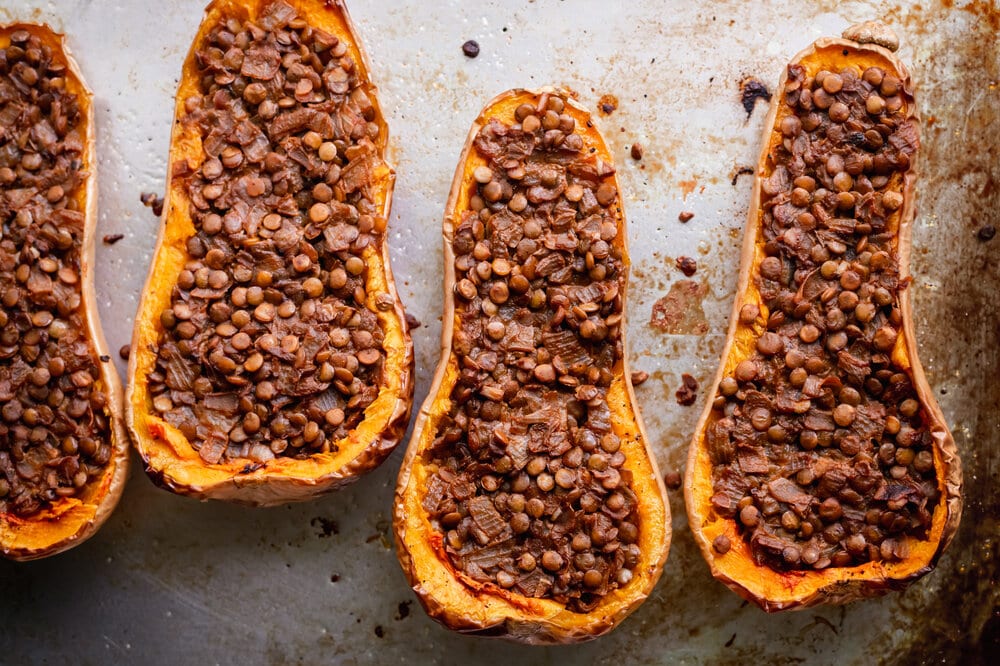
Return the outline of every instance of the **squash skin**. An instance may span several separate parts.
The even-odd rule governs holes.
[[[769,612],[805,608],[821,604],[842,604],[904,588],[933,569],[939,557],[956,533],[962,510],[962,473],[956,445],[918,359],[909,288],[898,291],[898,301],[903,321],[901,339],[893,353],[894,359],[908,367],[913,384],[929,418],[940,500],[934,510],[929,537],[925,542],[909,537],[909,556],[895,563],[869,562],[861,565],[815,571],[778,571],[755,564],[734,520],[722,518],[714,513],[710,500],[713,492],[712,467],[706,444],[706,434],[713,412],[711,398],[705,406],[690,447],[684,486],[686,507],[692,532],[714,576],[743,598]],[[762,152],[758,161],[744,241],[738,285],[722,360],[709,396],[717,395],[721,380],[743,357],[759,335],[739,322],[739,309],[747,303],[761,301],[752,280],[763,256],[762,243],[757,242],[761,228],[761,183],[769,175],[768,154],[781,133],[777,130],[787,69],[779,81],[765,124]],[[822,38],[795,56],[790,64],[802,64],[810,74],[818,70],[850,65],[882,67],[901,78],[908,117],[920,122],[912,94],[912,83],[905,67],[886,46],[899,45],[895,35],[882,24],[868,23],[847,29],[844,38]],[[904,196],[897,223],[897,250],[900,280],[908,280],[912,227],[915,211],[915,185],[919,169],[919,152],[896,190]],[[712,545],[715,537],[724,534],[729,538],[733,548],[724,555],[717,554]]]
[[[95,534],[112,513],[120,498],[128,476],[129,462],[129,440],[124,424],[121,383],[113,362],[98,362],[101,383],[107,394],[106,414],[109,418],[111,441],[111,457],[101,477],[90,482],[82,497],[62,498],[27,519],[9,514],[0,514],[0,556],[19,561],[39,559],[65,551],[83,542]],[[52,49],[54,59],[66,66],[66,84],[68,89],[76,94],[81,111],[85,130],[83,169],[87,174],[84,183],[74,195],[85,215],[84,231],[80,251],[81,310],[84,314],[88,335],[98,356],[111,356],[101,326],[94,286],[95,241],[98,221],[96,135],[92,93],[87,86],[77,63],[65,43],[65,37],[43,24],[16,23],[0,27],[0,44],[9,45],[11,34],[18,30],[28,31]]]
[[[136,318],[126,399],[126,421],[150,479],[161,488],[203,500],[216,499],[254,506],[272,506],[295,501],[307,501],[357,480],[362,474],[379,466],[392,452],[407,429],[412,401],[414,361],[412,342],[391,269],[386,232],[374,250],[369,249],[364,257],[368,267],[368,303],[373,309],[376,294],[387,293],[393,298],[393,308],[377,314],[385,335],[386,361],[378,397],[366,410],[364,420],[339,443],[339,452],[315,454],[304,460],[281,457],[262,465],[241,459],[208,466],[183,435],[152,412],[146,376],[155,363],[160,311],[169,300],[170,290],[186,258],[185,242],[192,228],[184,186],[174,181],[171,169],[158,242]],[[198,80],[194,61],[196,49],[221,17],[258,17],[273,0],[214,0],[208,7],[183,66],[177,97],[169,164],[184,158],[197,165],[202,158],[200,139],[183,131],[184,99],[197,90]],[[379,153],[384,160],[389,131],[377,98],[377,88],[369,78],[370,67],[343,0],[285,0],[311,25],[326,30],[345,42],[360,72],[381,130],[378,145]],[[376,175],[382,217],[389,218],[395,174],[389,165]]]
[[[537,103],[541,95],[558,94],[566,100],[565,112],[574,115],[586,145],[593,146],[607,163],[613,161],[587,111],[574,100],[572,92],[549,87],[535,90],[515,89],[502,93],[488,103],[473,124],[460,157],[443,220],[444,262],[444,312],[441,341],[441,359],[428,395],[418,414],[395,489],[394,526],[398,558],[410,583],[428,615],[448,628],[466,634],[494,637],[527,644],[566,644],[592,640],[610,631],[645,600],[659,578],[669,550],[671,524],[664,485],[638,413],[626,353],[608,395],[615,431],[621,430],[623,451],[630,444],[626,465],[633,473],[633,489],[639,498],[641,560],[629,585],[609,593],[589,614],[574,613],[555,601],[522,596],[472,579],[454,569],[444,549],[442,535],[434,531],[421,504],[428,473],[421,459],[433,439],[438,419],[450,407],[448,397],[457,375],[451,347],[456,317],[454,297],[455,271],[452,243],[454,226],[466,206],[474,168],[484,162],[473,147],[473,140],[492,116],[512,123],[514,109],[522,103]],[[628,267],[624,213],[619,213],[619,235],[613,242],[623,250],[622,262]]]

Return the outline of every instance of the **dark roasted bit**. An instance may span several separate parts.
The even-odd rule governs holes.
[[[679,389],[675,392],[675,396],[678,403],[683,406],[689,406],[695,403],[697,399],[697,392],[699,385],[696,379],[691,374],[683,373],[681,378],[682,383]]]
[[[635,371],[631,373],[631,382],[633,386],[638,386],[646,382],[649,378],[649,373],[645,371]]]
[[[740,92],[740,99],[748,118],[751,116],[758,100],[770,101],[772,97],[771,93],[763,83],[757,79],[752,77],[746,77],[739,82]]]
[[[474,170],[470,206],[457,222],[453,242],[456,278],[456,327],[454,348],[460,374],[451,394],[452,409],[440,426],[430,455],[436,468],[424,503],[455,567],[473,578],[528,596],[554,599],[576,612],[587,612],[608,592],[631,581],[639,555],[637,502],[618,435],[613,431],[607,393],[616,363],[622,360],[621,324],[625,268],[615,240],[619,232],[612,167],[588,153],[561,96],[543,96],[538,107],[525,104],[516,109],[514,125],[491,118],[474,141],[475,152],[485,162]]]
[[[473,40],[468,40],[462,44],[462,50],[464,55],[469,58],[476,58],[480,52],[480,47],[477,41]]]
[[[58,499],[79,496],[91,480],[100,476],[112,457],[107,387],[102,385],[97,352],[88,334],[81,292],[81,254],[85,221],[77,196],[85,177],[82,166],[86,125],[76,95],[66,90],[66,67],[55,60],[51,48],[26,31],[14,31],[9,46],[0,50],[0,291],[3,306],[0,310],[0,512],[29,517]]]
[[[744,166],[739,168],[735,170],[731,179],[731,185],[735,187],[740,176],[745,175],[753,175],[755,170],[751,167]]]
[[[692,277],[697,271],[697,261],[691,257],[681,256],[676,259],[676,264],[677,266],[685,276]]]
[[[303,21],[287,3],[273,2],[255,24],[231,17],[212,29],[195,54],[202,76],[200,93],[186,100],[184,122],[202,137],[205,161],[184,179],[196,233],[187,241],[188,261],[177,277],[170,304],[159,316],[163,331],[158,350],[156,372],[148,376],[153,409],[183,433],[208,464],[244,457],[263,463],[277,456],[303,457],[332,450],[358,424],[377,395],[385,357],[377,311],[388,295],[366,293],[367,266],[363,256],[385,230],[386,222],[372,199],[371,184],[384,165],[375,146],[381,130],[346,44]]]
[[[140,194],[140,200],[143,204],[145,206],[150,208],[154,215],[158,217],[162,215],[164,203],[164,199],[156,194],[151,192],[144,192]]]
[[[984,242],[992,240],[996,234],[996,228],[992,225],[987,224],[979,228],[977,232],[977,236],[979,240]]]
[[[632,159],[639,161],[643,158],[644,150],[642,144],[638,142],[634,142],[630,149],[630,154]]]
[[[754,279],[766,310],[749,303],[740,313],[741,326],[763,325],[754,351],[721,381],[707,440],[714,465],[714,510],[736,520],[757,562],[778,569],[816,569],[851,566],[870,561],[894,562],[906,557],[904,537],[925,538],[931,523],[931,509],[938,499],[928,415],[920,404],[909,370],[892,359],[903,322],[897,299],[907,284],[899,278],[895,220],[904,200],[897,183],[916,157],[916,124],[906,113],[907,95],[900,80],[878,68],[819,71],[812,77],[798,64],[789,68],[776,130],[782,138],[773,151],[774,171],[762,184],[762,259]]]
[[[683,223],[689,222],[695,216],[693,212],[687,211],[681,211],[678,216],[678,220]]]
[[[102,240],[105,244],[109,245],[113,245],[124,238],[124,234],[117,233],[119,234],[109,234],[104,236]]]

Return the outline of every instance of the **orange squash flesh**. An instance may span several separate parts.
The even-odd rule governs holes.
[[[940,497],[932,512],[932,522],[926,538],[906,537],[907,556],[897,562],[871,561],[855,566],[808,570],[778,571],[756,563],[735,519],[721,517],[712,509],[713,469],[706,441],[707,428],[718,418],[710,399],[697,426],[689,453],[685,485],[685,497],[691,530],[714,576],[741,596],[768,611],[802,608],[824,603],[844,603],[902,588],[931,570],[956,531],[961,513],[961,469],[956,446],[918,360],[909,289],[903,289],[897,294],[904,325],[890,356],[896,365],[909,374],[923,408],[933,442],[934,465]],[[765,124],[764,144],[758,164],[745,237],[735,303],[729,326],[728,340],[710,396],[718,395],[720,380],[732,374],[737,364],[752,355],[769,314],[753,281],[763,258],[761,184],[775,168],[771,155],[783,139],[779,129],[782,118],[791,111],[782,102],[787,72],[781,78]],[[909,76],[904,66],[889,50],[873,43],[861,43],[848,39],[821,39],[795,57],[792,62],[805,68],[807,78],[824,69],[835,72],[850,66],[860,72],[869,67],[879,67],[899,77],[905,92],[903,113],[914,119],[918,118]],[[888,219],[888,231],[893,232],[901,282],[907,281],[914,210],[914,188],[918,165],[915,157],[905,175],[895,173],[887,188],[903,195],[903,206]],[[761,314],[752,325],[744,325],[738,320],[741,307],[749,303],[761,307]],[[724,534],[733,546],[725,555],[715,551],[712,541]],[[878,31],[885,28],[874,24],[863,26]],[[895,45],[895,37],[879,42]]]
[[[101,374],[95,383],[97,390],[107,393],[106,414],[110,423],[111,457],[101,476],[90,481],[80,496],[59,499],[28,518],[0,512],[0,554],[12,560],[32,560],[59,553],[81,543],[96,533],[113,511],[121,495],[128,474],[129,446],[123,418],[121,384],[112,362],[97,362]],[[9,47],[13,32],[24,30],[36,37],[53,52],[53,60],[66,67],[65,81],[66,89],[76,95],[80,110],[84,149],[82,159],[83,182],[71,196],[85,217],[80,253],[81,308],[87,328],[86,332],[98,356],[110,356],[100,323],[93,276],[97,216],[97,200],[95,127],[92,94],[84,81],[78,65],[66,46],[64,37],[45,25],[19,23],[0,27],[0,48]]]
[[[487,163],[472,144],[475,138],[492,117],[509,124],[514,123],[514,110],[524,102],[538,107],[540,98],[551,93],[566,98],[565,113],[571,114],[588,150],[609,164],[613,161],[588,112],[570,97],[571,93],[546,88],[541,90],[512,89],[489,102],[473,124],[459,161],[443,221],[444,251],[444,309],[441,360],[427,398],[418,415],[397,483],[394,520],[398,556],[405,573],[428,614],[449,628],[464,633],[497,637],[530,644],[569,643],[590,640],[610,631],[645,599],[659,578],[668,552],[671,528],[665,490],[638,413],[626,357],[616,365],[608,396],[613,431],[621,437],[621,449],[627,456],[623,467],[632,473],[632,488],[638,497],[640,561],[631,582],[606,594],[591,612],[577,614],[554,600],[524,596],[493,584],[476,581],[454,567],[444,547],[442,534],[435,530],[422,503],[431,476],[429,448],[434,440],[442,418],[450,412],[452,391],[459,373],[452,345],[454,330],[460,325],[454,300],[455,270],[452,243],[455,229],[475,192],[474,169]],[[622,263],[629,268],[625,222],[620,203],[617,207],[618,236],[611,243],[622,250]]]
[[[185,241],[194,233],[189,200],[183,180],[170,173],[160,235],[138,313],[132,342],[127,397],[127,422],[149,475],[158,485],[177,493],[204,499],[217,499],[261,506],[307,500],[346,484],[383,462],[398,443],[408,424],[413,388],[413,356],[412,343],[393,278],[385,234],[366,248],[363,258],[367,266],[366,305],[376,313],[384,336],[385,361],[377,398],[366,408],[363,420],[329,453],[318,453],[301,460],[282,456],[261,465],[248,465],[248,460],[236,459],[209,466],[182,433],[160,418],[152,408],[147,376],[155,367],[158,340],[162,332],[158,314],[170,305],[171,289],[188,258]],[[199,79],[194,53],[212,29],[227,17],[251,21],[262,14],[273,0],[216,0],[209,5],[184,65],[176,98],[175,119],[168,164],[173,165],[185,159],[194,170],[205,160],[198,129],[184,123],[186,98],[198,93]],[[346,44],[364,89],[372,103],[380,131],[376,146],[383,160],[389,132],[369,74],[370,68],[343,1],[322,0],[286,0],[309,25],[330,33]],[[395,173],[385,164],[372,175],[373,200],[382,217],[389,218]],[[376,309],[375,300],[379,294],[390,294],[394,306],[387,310]]]

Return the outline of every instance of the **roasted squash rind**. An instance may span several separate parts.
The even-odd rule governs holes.
[[[263,465],[247,465],[247,460],[236,460],[207,466],[184,436],[152,411],[146,376],[155,365],[157,340],[161,330],[158,313],[169,303],[171,288],[186,258],[185,241],[193,231],[186,192],[170,175],[160,235],[138,313],[132,342],[127,397],[127,423],[151,479],[165,490],[202,499],[217,499],[258,506],[308,500],[352,482],[385,460],[403,436],[409,420],[413,389],[413,349],[402,305],[396,291],[385,237],[364,255],[368,268],[368,297],[373,306],[376,294],[391,294],[394,308],[377,313],[385,335],[383,346],[386,355],[381,390],[359,426],[338,443],[337,452],[316,454],[304,460],[280,457]],[[202,160],[201,140],[183,128],[184,100],[198,88],[194,50],[222,17],[255,17],[262,14],[270,0],[216,0],[209,5],[184,65],[178,92],[169,164],[185,159],[196,166]],[[342,0],[286,0],[307,22],[338,37],[348,45],[348,52],[355,61],[375,109],[377,123],[381,126],[378,150],[384,156],[388,134],[374,85],[369,78],[370,66]],[[382,217],[389,217],[395,173],[385,168],[376,182]]]
[[[467,209],[473,170],[484,162],[473,147],[473,141],[491,117],[512,122],[514,109],[522,103],[537,104],[540,96],[555,92],[566,99],[566,111],[574,116],[587,144],[609,163],[613,160],[586,110],[573,100],[571,92],[547,88],[538,90],[515,89],[501,94],[488,103],[472,126],[458,164],[443,221],[444,251],[444,311],[440,360],[429,394],[417,417],[396,487],[394,523],[398,557],[406,575],[428,615],[451,629],[468,634],[497,637],[529,644],[575,643],[590,640],[609,632],[644,601],[658,580],[669,549],[671,526],[663,483],[638,414],[626,355],[608,394],[615,431],[620,433],[627,460],[624,466],[632,471],[632,487],[639,499],[641,561],[630,584],[608,593],[590,613],[574,613],[553,600],[526,597],[472,579],[454,569],[444,548],[441,534],[435,532],[421,503],[429,476],[424,457],[442,415],[447,413],[457,372],[452,351],[452,338],[455,326],[453,232],[461,211]],[[623,262],[628,266],[624,216],[620,216],[617,243],[623,250]]]
[[[99,383],[108,396],[106,408],[110,423],[112,455],[101,477],[90,482],[82,496],[60,499],[28,518],[0,513],[0,554],[10,559],[23,561],[43,558],[69,549],[92,537],[109,517],[120,499],[128,475],[129,459],[129,441],[124,422],[121,383],[114,366],[110,361],[98,363],[101,372]],[[45,25],[17,23],[0,27],[0,44],[9,44],[11,34],[19,30],[24,30],[39,38],[67,68],[66,85],[68,90],[76,94],[84,123],[84,149],[82,170],[87,174],[84,185],[79,188],[75,195],[85,218],[80,256],[81,268],[81,308],[84,312],[88,335],[98,356],[111,357],[100,322],[93,278],[97,221],[97,175],[96,136],[92,93],[85,83],[78,65],[66,45],[64,36]]]
[[[957,531],[962,509],[961,491],[962,475],[957,449],[918,358],[909,289],[902,289],[898,298],[903,321],[903,344],[896,347],[907,361],[921,403],[932,419],[930,425],[940,499],[933,513],[933,523],[927,540],[908,539],[909,555],[895,563],[869,562],[859,566],[810,571],[776,571],[754,562],[748,544],[741,538],[736,521],[715,515],[710,501],[713,492],[712,467],[706,443],[706,431],[711,422],[713,407],[710,399],[698,423],[689,452],[684,488],[689,525],[713,575],[742,597],[769,611],[799,609],[820,604],[841,604],[903,588],[930,571]],[[780,92],[774,95],[766,121],[761,154],[758,161],[743,248],[735,302],[720,366],[708,396],[716,396],[720,382],[753,347],[758,332],[739,323],[739,311],[745,303],[759,303],[760,297],[753,283],[753,275],[764,255],[760,241],[761,184],[770,174],[769,155],[774,142],[780,140],[777,130],[782,105]],[[905,66],[886,48],[875,43],[895,44],[895,37],[881,25],[866,25],[864,30],[850,29],[844,35],[857,35],[864,43],[838,38],[821,39],[794,57],[792,64],[802,64],[811,75],[821,69],[836,70],[845,66],[879,66],[896,74],[903,83],[909,117],[919,121],[910,78]],[[899,186],[904,201],[898,216],[898,258],[901,280],[907,280],[915,209],[915,187],[919,163],[914,161]],[[722,556],[713,549],[713,540],[720,535],[728,536],[733,548]],[[781,79],[776,90],[783,91],[787,73]]]

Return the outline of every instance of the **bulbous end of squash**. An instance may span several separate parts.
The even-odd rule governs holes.
[[[111,455],[101,474],[90,480],[78,496],[58,498],[31,516],[19,516],[12,513],[0,513],[0,554],[10,559],[23,561],[43,558],[72,548],[94,535],[111,514],[120,499],[128,474],[129,460],[129,441],[124,425],[121,384],[113,364],[110,360],[98,362],[100,375],[95,382],[95,390],[105,394],[105,414],[109,422]],[[53,61],[65,67],[65,89],[76,96],[80,112],[79,133],[83,146],[81,171],[87,175],[71,196],[84,216],[80,250],[79,282],[82,316],[87,329],[81,333],[91,341],[95,356],[110,358],[99,319],[93,274],[97,215],[95,128],[92,95],[62,36],[46,25],[30,24],[12,24],[0,27],[0,48],[8,47],[15,32],[27,32],[51,50]]]
[[[887,355],[896,371],[908,376],[928,434],[937,496],[926,508],[931,517],[923,535],[903,535],[889,558],[874,557],[862,563],[816,569],[774,567],[756,556],[744,533],[740,515],[726,517],[714,506],[715,480],[713,474],[719,454],[711,449],[709,430],[720,420],[721,409],[710,400],[698,424],[690,447],[684,489],[690,528],[714,576],[742,597],[769,611],[799,609],[820,604],[841,604],[901,589],[930,571],[956,532],[961,514],[961,468],[956,446],[920,365],[911,313],[908,268],[914,212],[914,185],[917,173],[916,142],[917,113],[908,71],[890,51],[899,45],[893,34],[882,25],[866,24],[845,31],[845,39],[821,39],[795,57],[778,85],[765,126],[764,144],[758,164],[742,255],[742,263],[726,348],[710,395],[726,403],[720,384],[727,377],[731,396],[733,375],[740,362],[752,357],[768,327],[769,311],[761,292],[761,263],[768,255],[763,234],[765,198],[778,196],[770,179],[776,172],[775,156],[790,132],[796,131],[795,122],[781,123],[792,113],[784,102],[786,91],[795,89],[788,72],[795,66],[808,81],[824,70],[831,73],[853,68],[859,78],[869,68],[876,68],[899,81],[900,117],[913,126],[913,142],[909,168],[895,172],[882,187],[894,197],[893,205],[885,207],[886,248],[896,256],[900,288],[896,296],[899,334]],[[886,103],[878,98],[868,107],[868,114],[879,114]],[[749,305],[759,315],[741,318],[741,310]],[[855,172],[860,179],[869,172]],[[835,92],[839,85],[826,86]]]
[[[185,435],[155,412],[148,377],[155,370],[159,343],[165,332],[159,314],[171,306],[171,293],[189,257],[187,242],[196,232],[187,185],[172,170],[168,183],[160,236],[137,316],[131,350],[127,396],[127,423],[151,479],[166,490],[204,500],[215,499],[257,506],[308,500],[345,485],[382,463],[396,446],[407,428],[413,393],[413,349],[404,311],[395,287],[384,229],[360,253],[367,271],[364,281],[365,300],[357,304],[375,314],[381,334],[382,365],[377,394],[364,410],[362,420],[325,451],[298,458],[279,455],[262,463],[238,457],[208,464]],[[258,22],[270,11],[269,24],[287,24],[291,15],[293,28],[303,22],[337,45],[335,57],[349,64],[365,102],[368,126],[378,130],[373,143],[374,161],[364,184],[373,214],[381,221],[389,218],[395,174],[384,161],[388,130],[377,97],[377,89],[369,78],[369,64],[343,2],[318,0],[269,0],[258,2],[216,0],[209,5],[183,67],[178,93],[169,164],[195,169],[206,160],[202,139],[195,124],[184,122],[186,100],[199,94],[198,50],[203,49],[210,32],[228,20]],[[337,88],[338,82],[326,83],[341,96],[348,87]],[[277,386],[278,398],[296,388]],[[308,210],[297,213],[303,225],[309,221]],[[268,63],[256,62],[253,67],[268,67]]]
[[[489,102],[473,125],[458,164],[443,222],[445,267],[442,357],[427,398],[418,415],[397,484],[394,517],[394,526],[398,555],[405,574],[429,615],[449,628],[464,633],[502,638],[529,644],[573,643],[590,640],[607,633],[643,602],[659,579],[669,548],[671,528],[665,491],[636,406],[626,355],[615,363],[606,395],[612,431],[620,439],[624,462],[621,475],[628,475],[636,500],[638,560],[629,581],[608,591],[583,613],[544,595],[528,596],[512,586],[475,578],[456,566],[445,535],[424,506],[438,468],[432,451],[453,406],[453,393],[461,372],[454,344],[463,336],[460,312],[456,307],[456,231],[467,217],[470,206],[487,159],[474,144],[482,129],[494,121],[517,127],[527,106],[544,111],[550,95],[566,102],[561,114],[571,115],[584,144],[580,154],[589,154],[618,193],[610,154],[588,113],[568,91],[547,88],[539,90],[512,89]],[[620,200],[613,204],[616,231],[610,243],[618,250],[627,276],[628,260],[624,217]]]

